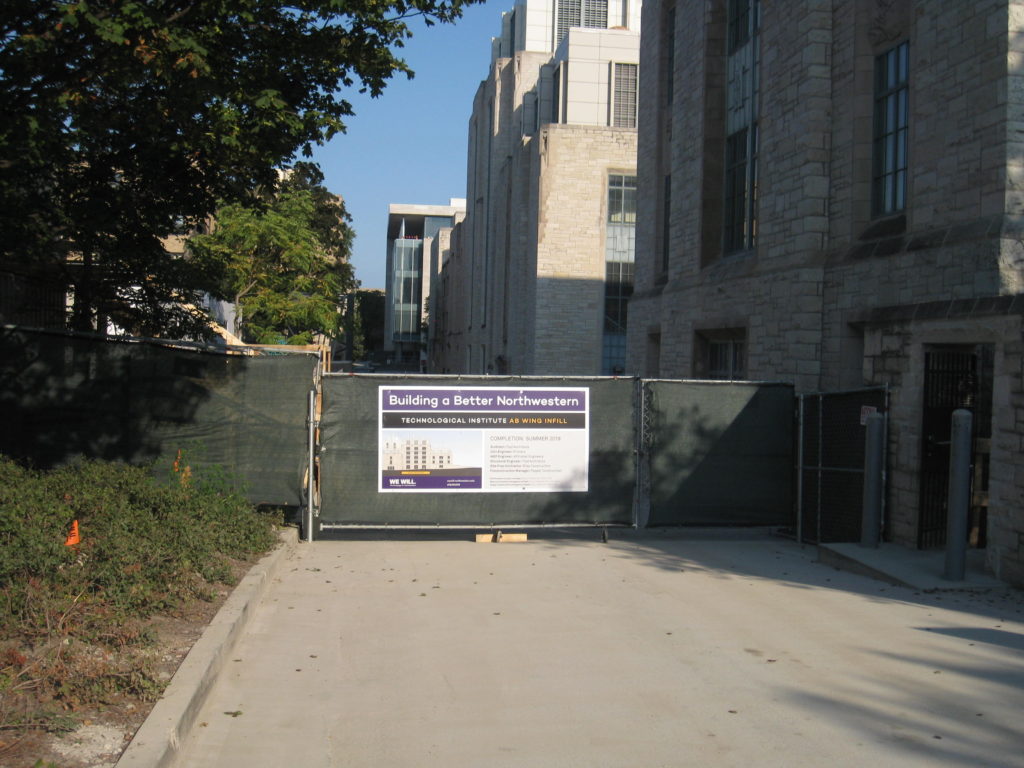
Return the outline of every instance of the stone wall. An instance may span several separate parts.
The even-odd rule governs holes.
[[[1022,318],[1024,311],[1024,79],[1015,65],[1024,53],[1024,3],[999,0],[959,3],[936,0],[789,0],[762,4],[758,243],[754,250],[722,256],[718,251],[722,192],[720,160],[721,135],[719,79],[724,52],[720,3],[709,0],[676,0],[674,97],[668,105],[661,86],[647,80],[642,98],[638,155],[640,211],[637,233],[637,291],[629,309],[628,370],[670,377],[693,376],[701,330],[742,329],[746,332],[748,378],[793,381],[799,391],[833,390],[887,383],[891,388],[890,438],[891,464],[889,511],[894,539],[912,546],[917,538],[925,354],[935,346],[984,344],[995,350],[989,505],[988,562],[996,576],[1024,585],[1024,398]],[[872,135],[875,58],[903,40],[910,40],[910,151],[906,210],[885,218],[872,218]],[[664,63],[663,35],[644,35],[640,67],[650,74]],[[666,20],[661,1],[648,0],[643,9],[645,32]],[[669,226],[661,227],[662,182],[671,175]],[[663,233],[668,235],[669,269],[662,270]]]

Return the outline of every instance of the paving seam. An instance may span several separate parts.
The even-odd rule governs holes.
[[[285,528],[280,533],[281,543],[269,554],[260,560],[238,584],[182,662],[165,691],[116,764],[116,768],[172,768],[195,723],[200,710],[238,640],[245,630],[257,606],[282,563],[298,541],[297,528]]]

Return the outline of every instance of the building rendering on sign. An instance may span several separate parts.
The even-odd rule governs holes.
[[[430,347],[430,371],[440,373],[588,374],[621,373],[625,370],[626,302],[632,290],[636,204],[636,142],[640,4],[617,0],[522,0],[502,18],[502,35],[494,39],[490,72],[476,93],[469,128],[466,222],[454,231],[450,258],[442,265]]]
[[[630,306],[627,370],[648,376],[787,380],[803,392],[887,385],[891,388],[888,521],[893,540],[923,548],[941,545],[944,533],[944,478],[950,414],[958,406],[972,409],[975,421],[972,544],[987,547],[987,562],[998,578],[1024,585],[1024,196],[1024,91],[1014,63],[1024,52],[1024,23],[1017,4],[1006,1],[850,0],[845,2],[729,0],[645,0],[640,115],[636,286]]]
[[[447,206],[393,204],[389,206],[386,270],[384,352],[393,367],[413,371],[421,370],[427,342],[425,326],[428,317],[431,288],[443,255],[437,251],[441,241],[447,243],[451,228],[461,221],[465,212],[465,200],[452,198]]]
[[[397,470],[404,471],[438,469],[448,468],[452,466],[452,450],[436,450],[427,439],[405,439],[403,440],[385,440],[382,445],[382,468],[388,470]]]

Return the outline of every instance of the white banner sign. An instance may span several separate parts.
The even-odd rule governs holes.
[[[379,391],[379,492],[586,492],[588,488],[589,442],[589,389],[548,387],[528,388],[483,388],[380,386]]]

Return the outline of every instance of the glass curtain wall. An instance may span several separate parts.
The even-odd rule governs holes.
[[[399,236],[394,242],[393,253],[394,275],[392,289],[394,298],[393,339],[398,342],[418,342],[420,338],[420,330],[423,242],[421,238],[405,237],[404,225]]]

